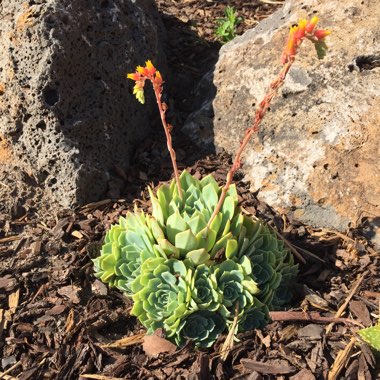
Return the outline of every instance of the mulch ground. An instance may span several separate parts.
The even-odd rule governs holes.
[[[39,201],[43,191],[28,173],[22,173],[17,177],[18,194],[10,213],[0,208],[0,379],[183,379],[352,379],[377,379],[380,371],[368,346],[357,338],[356,332],[360,327],[375,324],[379,315],[380,289],[379,278],[379,254],[363,236],[361,225],[341,233],[303,225],[275,212],[269,205],[261,202],[251,192],[240,171],[236,176],[241,205],[245,212],[263,218],[280,234],[298,258],[300,269],[295,299],[290,310],[280,314],[264,330],[242,333],[224,361],[219,351],[226,337],[222,336],[211,350],[194,351],[190,344],[173,352],[162,343],[157,351],[168,348],[169,352],[150,355],[156,342],[144,341],[144,330],[134,317],[129,316],[132,302],[115,289],[110,289],[94,277],[91,259],[97,256],[106,230],[136,204],[149,211],[150,205],[145,187],[152,181],[153,186],[171,178],[171,169],[162,131],[158,132],[136,150],[133,169],[127,173],[115,167],[115,179],[110,182],[108,198],[75,210],[62,211],[57,215],[50,215]],[[158,5],[168,32],[167,56],[170,70],[179,79],[168,88],[177,117],[173,125],[181,125],[192,108],[191,92],[199,79],[215,62],[220,44],[215,41],[214,28],[215,19],[222,16],[226,1],[198,0],[158,0]],[[187,168],[198,177],[211,173],[222,184],[232,160],[227,154],[206,155],[201,151],[196,153],[179,131],[174,137],[180,169]],[[229,1],[245,19],[238,32],[251,27],[274,10],[275,5],[262,2],[243,2]],[[12,188],[16,184],[0,176],[0,185]]]

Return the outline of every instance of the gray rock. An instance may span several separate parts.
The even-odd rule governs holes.
[[[327,41],[329,48],[325,60],[318,61],[314,48],[309,41],[305,41],[280,93],[274,100],[257,136],[251,142],[243,158],[243,168],[254,192],[259,190],[259,197],[282,212],[310,225],[345,230],[350,223],[354,226],[365,216],[375,217],[380,215],[380,171],[379,148],[377,133],[380,117],[380,41],[378,29],[380,10],[376,1],[349,0],[343,3],[335,0],[322,0],[292,1],[288,0],[280,10],[251,30],[222,47],[215,69],[205,77],[205,81],[216,88],[214,97],[204,97],[201,107],[189,117],[184,129],[195,141],[200,141],[200,135],[205,136],[206,142],[213,142],[216,150],[223,148],[234,155],[247,128],[251,126],[254,117],[255,107],[263,98],[266,88],[280,70],[279,58],[288,34],[288,27],[301,18],[310,18],[316,12],[320,19],[319,27],[333,30]]]
[[[162,26],[153,0],[101,0],[97,1],[73,0],[57,0],[26,2],[19,0],[0,2],[1,25],[0,23],[0,137],[8,142],[14,161],[27,168],[48,190],[51,201],[58,201],[61,206],[68,207],[99,199],[105,193],[112,168],[116,165],[126,170],[135,145],[147,135],[155,107],[153,95],[147,91],[148,98],[145,106],[140,105],[131,93],[133,83],[125,78],[126,72],[133,72],[136,66],[149,58],[165,72],[165,62],[160,49],[160,38]]]

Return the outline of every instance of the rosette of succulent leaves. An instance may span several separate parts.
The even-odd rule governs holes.
[[[130,212],[108,231],[99,257],[94,260],[96,276],[105,282],[122,290],[134,300],[132,315],[136,315],[151,334],[158,328],[163,328],[168,338],[180,344],[191,338],[198,347],[210,347],[220,334],[225,331],[234,319],[236,305],[239,317],[238,332],[266,326],[269,310],[279,309],[289,302],[291,295],[291,288],[297,273],[297,268],[290,253],[270,229],[263,222],[243,215],[238,205],[238,197],[235,185],[231,185],[221,209],[208,227],[208,222],[219,199],[221,188],[210,174],[199,181],[187,172],[183,170],[180,179],[183,197],[179,196],[175,181],[160,186],[155,194],[149,189],[153,210],[151,216],[140,211]]]

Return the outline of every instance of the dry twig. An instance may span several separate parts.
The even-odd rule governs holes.
[[[338,323],[351,324],[362,327],[364,326],[355,320],[346,318],[330,317],[321,316],[318,312],[289,311],[271,311],[269,314],[271,319],[274,321],[309,321],[321,323]]]
[[[367,273],[368,273],[366,270],[358,280],[353,288],[347,297],[345,301],[338,310],[335,315],[336,318],[339,318],[343,313],[347,307],[349,303],[359,288]],[[326,334],[330,333],[334,325],[334,322],[332,323],[326,327]]]
[[[331,369],[328,375],[328,380],[336,380],[338,377],[342,369],[344,368],[348,361],[350,357],[353,347],[355,343],[355,337],[352,337],[350,341],[346,347],[344,349],[339,352]]]

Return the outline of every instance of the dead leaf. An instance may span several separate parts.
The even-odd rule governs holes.
[[[143,341],[143,348],[146,354],[151,356],[155,356],[165,352],[169,353],[173,353],[175,352],[177,348],[174,344],[163,338],[159,336],[155,333],[151,335],[145,335]]]

